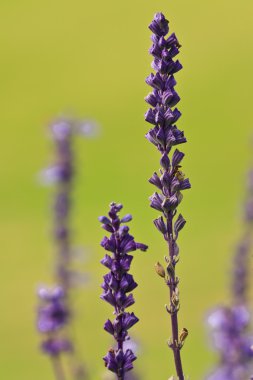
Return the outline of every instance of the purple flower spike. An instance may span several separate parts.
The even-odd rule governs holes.
[[[181,63],[175,59],[179,52],[180,45],[177,38],[174,33],[168,36],[166,35],[169,31],[168,22],[162,13],[156,13],[149,27],[153,34],[151,38],[153,43],[149,51],[153,57],[152,68],[156,71],[148,76],[146,83],[152,88],[152,92],[145,98],[146,102],[152,107],[145,113],[145,120],[155,126],[146,134],[146,138],[155,145],[161,155],[160,164],[161,165],[160,174],[155,173],[148,181],[160,190],[150,197],[150,206],[163,214],[154,220],[154,223],[159,232],[163,234],[164,238],[168,245],[169,254],[166,258],[166,271],[158,261],[155,267],[158,274],[163,277],[170,291],[170,304],[166,308],[171,317],[172,337],[169,341],[169,346],[173,351],[176,370],[178,380],[185,380],[182,367],[180,350],[182,349],[187,334],[186,329],[182,329],[182,333],[179,332],[177,315],[179,308],[179,302],[178,279],[175,273],[179,249],[176,243],[179,233],[183,228],[186,222],[181,214],[175,221],[175,216],[179,205],[182,200],[182,191],[191,188],[189,179],[185,178],[180,165],[185,154],[176,149],[172,151],[173,147],[186,142],[183,132],[177,128],[175,124],[181,115],[180,111],[175,106],[181,100],[175,89],[176,83],[174,76],[182,67]]]
[[[116,374],[118,380],[125,380],[125,373],[133,368],[133,362],[136,358],[131,349],[124,350],[124,342],[129,338],[128,334],[128,330],[138,322],[138,319],[133,312],[126,312],[125,309],[129,307],[135,302],[132,293],[128,294],[136,288],[137,284],[134,280],[132,275],[128,273],[133,257],[127,253],[139,250],[146,251],[148,247],[144,244],[135,242],[134,237],[129,234],[129,227],[121,223],[128,223],[133,217],[129,214],[120,219],[118,215],[123,206],[121,204],[111,203],[108,215],[99,217],[100,222],[108,227],[107,231],[111,233],[110,237],[105,237],[102,239],[101,246],[112,254],[106,254],[101,263],[105,266],[110,269],[110,272],[104,276],[104,281],[102,285],[103,292],[101,298],[113,306],[115,318],[113,321],[107,320],[103,328],[113,336],[117,344],[116,350],[111,349],[103,359],[107,368],[111,371]]]

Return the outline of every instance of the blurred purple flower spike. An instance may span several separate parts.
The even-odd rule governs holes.
[[[96,123],[89,124],[88,121],[84,123],[73,119],[58,119],[50,125],[50,135],[54,143],[55,151],[55,162],[46,169],[40,175],[40,179],[44,184],[55,184],[55,191],[53,209],[53,220],[54,222],[53,233],[57,253],[55,259],[55,281],[57,285],[50,289],[43,286],[39,288],[38,293],[40,300],[37,316],[37,327],[40,333],[46,334],[47,338],[41,345],[42,351],[52,357],[55,374],[57,380],[63,380],[65,375],[60,360],[61,353],[69,353],[69,357],[70,369],[74,380],[82,380],[86,379],[86,372],[80,360],[76,356],[76,352],[74,343],[70,333],[69,326],[72,321],[72,307],[69,294],[72,287],[85,281],[87,277],[85,274],[76,272],[72,266],[72,262],[74,257],[74,250],[71,244],[72,231],[70,224],[70,217],[72,202],[72,188],[75,171],[74,153],[72,147],[73,141],[73,137],[78,134],[86,137],[90,135]]]
[[[206,380],[242,380],[249,379],[253,372],[253,334],[250,333],[251,319],[249,304],[249,262],[252,245],[253,219],[252,207],[253,203],[253,171],[251,170],[248,175],[247,182],[247,198],[245,202],[244,213],[244,231],[243,236],[236,249],[233,262],[232,281],[231,285],[232,304],[228,306],[221,305],[210,312],[207,318],[207,323],[210,330],[212,346],[219,353],[219,363],[210,374],[206,376]]]

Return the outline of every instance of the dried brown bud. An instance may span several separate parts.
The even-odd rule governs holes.
[[[172,304],[176,307],[179,305],[179,293],[177,287],[175,291],[173,291],[171,299]]]
[[[171,260],[168,264],[166,270],[167,268],[167,272],[169,276],[170,277],[174,277],[175,268],[174,267],[172,263],[171,264]]]
[[[163,266],[158,262],[155,264],[155,269],[157,274],[162,277],[165,278],[165,270]]]
[[[179,339],[182,344],[183,344],[188,335],[188,330],[185,328],[183,328],[180,333],[179,335]]]
[[[180,181],[184,180],[185,176],[185,175],[182,171],[178,170],[175,175],[179,181]]]

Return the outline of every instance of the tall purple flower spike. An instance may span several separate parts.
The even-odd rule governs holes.
[[[233,262],[232,281],[231,292],[232,298],[232,302],[231,306],[219,306],[210,312],[207,321],[211,330],[213,347],[219,354],[219,363],[216,367],[206,378],[208,380],[241,380],[248,379],[253,372],[253,353],[252,349],[253,341],[253,336],[250,332],[250,327],[251,323],[250,319],[249,294],[249,285],[250,267],[249,263],[252,246],[253,220],[253,171],[250,171],[248,178],[248,186],[247,197],[244,209],[244,234],[236,249]]]
[[[144,100],[151,106],[145,115],[146,121],[153,124],[153,128],[146,134],[146,138],[155,145],[161,155],[160,163],[161,167],[159,174],[154,173],[149,182],[159,189],[150,197],[151,207],[162,213],[162,215],[154,221],[155,226],[162,234],[168,245],[169,254],[165,257],[166,265],[166,269],[158,262],[155,266],[157,273],[165,279],[165,283],[169,287],[170,297],[170,302],[166,309],[170,315],[172,330],[172,337],[168,343],[173,352],[177,376],[179,380],[183,380],[184,378],[180,352],[188,332],[184,327],[180,333],[178,327],[179,293],[178,286],[179,280],[176,274],[176,265],[178,261],[179,249],[177,243],[178,236],[180,231],[184,226],[186,222],[180,213],[176,219],[177,209],[183,197],[182,191],[191,187],[189,179],[185,177],[180,168],[184,154],[176,148],[172,154],[172,148],[187,141],[183,132],[179,130],[175,124],[181,115],[180,111],[175,107],[180,98],[175,89],[176,81],[174,77],[175,73],[182,69],[181,63],[173,58],[179,53],[180,45],[174,33],[167,36],[169,29],[168,22],[162,13],[157,13],[148,28],[154,33],[151,38],[153,43],[149,51],[154,58],[152,66],[156,73],[150,73],[145,82],[154,89]]]
[[[106,250],[110,252],[110,255],[106,254],[100,262],[111,271],[104,276],[104,281],[102,285],[103,291],[101,298],[113,306],[115,318],[112,322],[109,318],[104,325],[104,329],[113,336],[117,344],[116,349],[110,349],[104,359],[106,367],[111,371],[116,374],[118,380],[125,380],[125,373],[133,368],[133,361],[137,358],[131,349],[124,349],[124,343],[128,338],[128,330],[138,322],[138,319],[133,312],[124,311],[135,302],[131,292],[138,286],[134,280],[132,275],[128,273],[134,256],[128,254],[137,250],[146,251],[148,247],[141,243],[136,243],[133,236],[129,235],[129,227],[124,224],[132,220],[132,216],[128,214],[121,218],[117,215],[123,206],[121,204],[111,203],[108,215],[99,217],[99,220],[102,224],[102,228],[110,233],[110,237],[104,237],[100,245]]]

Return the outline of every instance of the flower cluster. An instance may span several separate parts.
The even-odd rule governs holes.
[[[101,243],[102,248],[111,253],[110,255],[106,254],[100,262],[111,271],[104,276],[104,281],[102,285],[103,291],[101,298],[113,306],[114,308],[115,319],[112,321],[108,319],[104,325],[104,329],[113,336],[118,346],[114,349],[110,349],[104,359],[106,367],[117,375],[118,379],[124,380],[125,373],[133,368],[133,361],[137,358],[131,349],[124,349],[124,342],[128,337],[128,330],[139,321],[133,312],[131,313],[125,311],[125,309],[132,305],[135,301],[131,292],[138,286],[134,280],[132,275],[128,273],[130,268],[133,256],[128,253],[138,250],[147,251],[147,246],[141,243],[136,243],[133,236],[129,235],[129,227],[123,224],[131,221],[132,217],[129,213],[120,219],[118,213],[123,207],[121,204],[111,203],[108,215],[99,217],[99,221],[102,223],[102,227],[111,234],[110,237],[104,237]]]
[[[161,167],[159,175],[155,172],[149,181],[158,188],[158,192],[156,192],[150,197],[151,207],[162,213],[162,215],[154,221],[155,226],[162,234],[168,245],[169,254],[166,258],[166,271],[159,262],[156,265],[156,270],[159,275],[164,278],[170,290],[170,305],[166,307],[168,312],[171,316],[172,334],[172,339],[169,340],[169,346],[173,350],[176,369],[179,380],[184,379],[180,354],[180,350],[187,335],[187,330],[185,329],[179,334],[178,328],[177,313],[179,309],[179,302],[178,279],[175,273],[175,269],[178,259],[179,249],[176,242],[180,231],[185,226],[185,220],[181,214],[174,220],[178,206],[182,200],[182,191],[191,187],[189,179],[185,177],[181,170],[181,164],[184,154],[177,149],[174,150],[171,159],[169,156],[173,147],[186,142],[183,132],[179,130],[175,124],[181,115],[180,111],[175,107],[180,98],[175,89],[176,82],[174,76],[182,67],[179,61],[174,59],[179,52],[180,45],[174,33],[166,37],[169,31],[168,22],[162,13],[157,13],[149,27],[153,34],[151,38],[153,43],[150,52],[153,57],[152,68],[157,72],[150,74],[146,80],[146,83],[153,88],[152,92],[145,98],[146,102],[152,106],[145,115],[145,120],[155,126],[148,132],[146,136],[149,141],[156,146],[161,155],[160,163]]]

